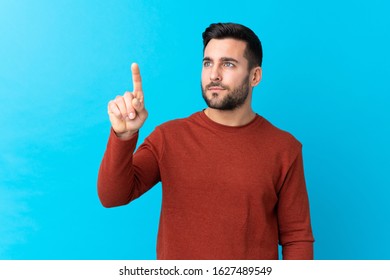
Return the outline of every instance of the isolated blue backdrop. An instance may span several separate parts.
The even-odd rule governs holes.
[[[22,1],[0,0],[0,258],[5,259],[154,259],[162,190],[159,185],[128,206],[111,209],[101,207],[96,192],[97,173],[105,147],[110,127],[106,112],[107,101],[132,88],[130,62],[138,62],[142,73],[146,104],[150,115],[141,133],[141,140],[163,121],[187,116],[206,107],[199,91],[202,54],[201,32],[212,22],[240,22],[252,28],[262,40],[264,49],[263,80],[254,93],[254,109],[280,128],[290,131],[303,143],[306,175],[311,207],[316,259],[390,259],[388,238],[390,230],[388,201],[390,193],[389,159],[390,55],[389,1],[342,1],[338,0],[318,1],[194,1],[190,3],[177,1]]]

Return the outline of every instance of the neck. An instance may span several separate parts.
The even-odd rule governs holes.
[[[247,124],[252,121],[255,117],[256,115],[252,109],[253,108],[249,108],[242,107],[232,110],[221,110],[210,108],[205,109],[205,113],[207,117],[208,117],[213,121],[220,124],[228,126],[242,126]]]

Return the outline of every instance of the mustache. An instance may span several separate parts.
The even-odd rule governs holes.
[[[219,87],[226,90],[226,89],[230,89],[228,87],[219,82],[213,82],[209,83],[207,86],[206,84],[206,89],[209,89],[211,87]]]

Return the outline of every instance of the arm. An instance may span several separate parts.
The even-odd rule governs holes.
[[[137,163],[133,158],[133,154],[137,141],[138,135],[138,131],[142,126],[146,119],[148,114],[144,106],[144,99],[140,72],[137,64],[132,64],[131,68],[134,88],[133,92],[127,92],[122,96],[118,96],[113,100],[108,103],[108,113],[112,128],[106,151],[101,164],[98,177],[98,195],[103,205],[107,207],[111,207],[125,204],[136,198],[151,187],[150,178],[155,182],[157,165],[152,153],[147,149],[143,149],[144,155],[139,157],[141,160]],[[143,168],[148,172],[142,172]]]
[[[304,175],[302,154],[300,150],[297,156],[288,171],[284,182],[279,194],[278,211],[279,233],[279,238],[282,249],[283,259],[296,259],[300,260],[307,259],[313,259],[313,243],[314,241],[311,228],[309,205]]]
[[[124,205],[139,197],[157,183],[160,179],[158,164],[153,147],[149,139],[146,139],[144,144],[140,146],[137,152],[133,155],[136,145],[138,137],[138,133],[134,135],[128,140],[122,140],[116,136],[115,132],[111,130],[107,148],[100,167],[98,177],[98,195],[103,206],[110,207]],[[152,134],[149,138],[152,138]]]

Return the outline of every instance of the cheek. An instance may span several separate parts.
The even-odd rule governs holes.
[[[223,76],[223,78],[222,82],[226,84],[233,84],[233,85],[237,83],[239,80],[238,75],[235,73],[230,72],[226,71]]]
[[[207,75],[207,71],[202,70],[201,75],[201,80],[202,86],[206,85],[209,81],[208,77],[210,76]]]
[[[228,72],[230,73],[225,73],[224,77],[224,81],[227,83],[233,84],[236,85],[242,84],[243,80],[248,78],[247,73],[242,72],[238,73]]]

